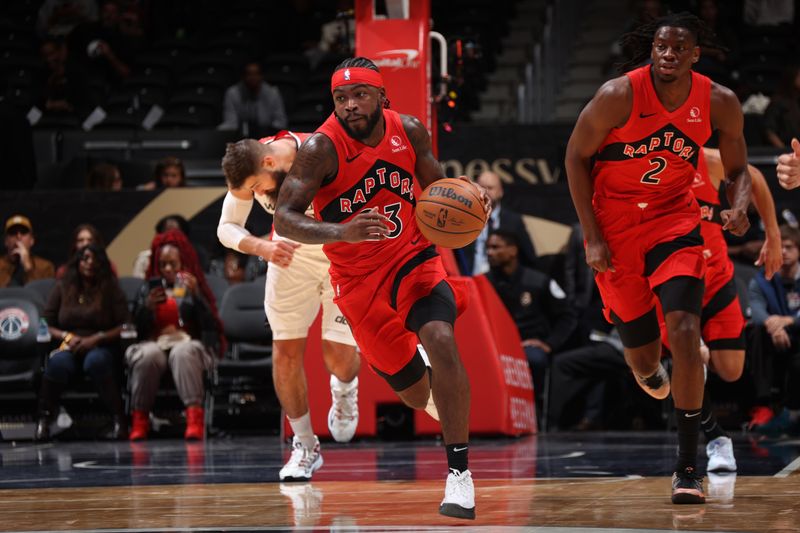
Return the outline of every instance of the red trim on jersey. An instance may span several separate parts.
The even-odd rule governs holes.
[[[361,67],[350,67],[335,71],[332,76],[331,81],[331,91],[341,86],[348,85],[364,84],[382,88],[384,85],[382,77],[380,73],[372,69]]]

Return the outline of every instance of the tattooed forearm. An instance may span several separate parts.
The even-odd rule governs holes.
[[[280,189],[274,220],[276,232],[280,235],[298,242],[310,244],[323,244],[340,240],[341,225],[321,222],[307,216],[305,212],[319,189],[323,179],[328,175],[335,174],[337,165],[336,152],[329,140],[322,135],[316,135],[307,140],[298,152],[292,167]]]

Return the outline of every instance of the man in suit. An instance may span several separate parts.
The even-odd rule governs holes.
[[[489,220],[476,241],[460,250],[461,267],[464,274],[469,275],[477,275],[485,273],[489,270],[489,265],[486,250],[486,243],[489,235],[492,231],[501,230],[515,234],[519,243],[519,260],[522,265],[531,268],[535,268],[536,253],[527,231],[521,215],[515,211],[501,204],[501,200],[503,196],[503,187],[499,176],[495,172],[485,171],[477,179],[477,183],[485,189],[491,200],[493,208]]]

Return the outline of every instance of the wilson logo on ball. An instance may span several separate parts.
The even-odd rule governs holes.
[[[457,193],[451,188],[439,186],[431,186],[429,194],[430,197],[439,197],[454,200],[470,208],[472,207],[472,201],[464,196]]]

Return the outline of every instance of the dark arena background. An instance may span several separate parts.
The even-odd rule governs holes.
[[[763,346],[770,330],[757,313],[758,258],[767,228],[751,208],[751,229],[742,237],[726,236],[745,327],[746,357],[741,378],[727,383],[709,368],[705,389],[736,466],[725,473],[706,471],[716,449],[700,436],[697,468],[705,477],[706,505],[672,505],[669,486],[678,442],[672,398],[658,401],[644,393],[625,364],[618,339],[602,317],[597,291],[581,256],[583,247],[564,162],[568,140],[581,110],[630,53],[618,40],[640,24],[671,13],[692,12],[714,31],[720,47],[703,49],[694,70],[733,90],[742,107],[749,163],[764,176],[779,225],[798,231],[800,193],[778,186],[775,161],[800,133],[800,45],[797,3],[790,0],[285,0],[4,0],[0,5],[0,215],[5,237],[0,283],[0,531],[451,531],[800,531],[800,333],[800,286],[786,278],[788,347],[774,357]],[[279,472],[292,453],[292,430],[279,404],[273,381],[272,334],[263,309],[267,261],[226,249],[216,235],[227,187],[221,164],[227,142],[271,136],[282,130],[313,133],[334,111],[329,80],[339,62],[354,56],[369,57],[380,69],[392,110],[416,116],[429,132],[445,175],[492,183],[500,190],[499,213],[520,214],[513,230],[520,263],[545,280],[542,293],[497,291],[486,273],[485,240],[459,250],[438,249],[448,271],[468,288],[470,304],[456,323],[455,336],[471,387],[469,467],[475,482],[476,520],[464,521],[437,513],[449,464],[438,421],[406,406],[362,358],[358,395],[359,421],[351,443],[335,442],[328,428],[331,391],[321,351],[319,318],[310,330],[304,361],[311,419],[325,462],[309,482],[281,482]],[[185,409],[170,370],[164,373],[151,411],[147,439],[130,440],[133,382],[124,353],[144,336],[127,317],[111,351],[113,392],[122,406],[110,415],[109,392],[78,368],[54,404],[45,373],[68,334],[54,294],[76,268],[80,224],[91,224],[96,253],[104,248],[130,313],[146,280],[151,246],[167,216],[182,218],[180,230],[195,250],[222,325],[226,348],[203,371],[200,405]],[[254,203],[245,227],[251,234],[270,239],[273,217]],[[526,346],[550,338],[542,366],[529,365]],[[187,425],[199,424],[200,438],[184,439]],[[49,436],[34,439],[44,413]],[[23,269],[22,252],[35,266]]]

